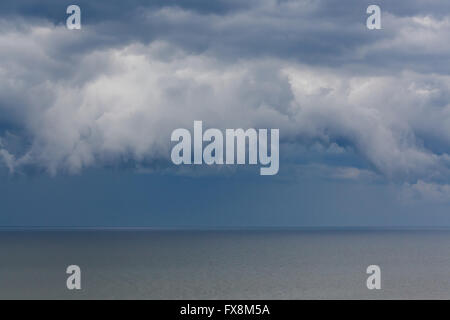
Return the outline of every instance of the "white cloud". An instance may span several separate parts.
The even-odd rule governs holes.
[[[407,201],[408,203],[413,202],[422,201],[438,203],[450,203],[450,185],[448,184],[428,183],[418,179],[417,183],[411,184],[404,184],[402,191],[402,199]]]
[[[14,156],[12,155],[6,150],[2,148],[0,148],[0,159],[9,170],[10,172],[14,172],[15,160]]]
[[[142,162],[169,158],[170,132],[177,127],[191,127],[194,120],[203,120],[206,126],[222,128],[253,127],[280,128],[281,138],[289,141],[306,138],[324,145],[323,152],[341,154],[346,150],[340,143],[348,144],[376,171],[389,179],[404,181],[432,181],[437,177],[448,176],[449,157],[445,151],[450,145],[450,76],[410,71],[380,74],[360,73],[342,67],[326,68],[275,57],[242,58],[225,60],[215,56],[211,52],[193,53],[169,41],[154,41],[147,44],[136,43],[97,48],[79,55],[58,56],[58,48],[80,38],[68,39],[65,28],[43,24],[33,28],[3,31],[0,35],[1,58],[4,63],[0,67],[0,111],[9,115],[12,122],[23,129],[30,141],[30,147],[20,155],[2,147],[2,157],[10,169],[26,165],[37,165],[54,174],[60,171],[77,172],[86,167],[130,160]],[[406,27],[410,23],[418,24],[441,40],[448,33],[446,20],[438,21],[418,17],[405,20]],[[361,171],[350,167],[337,172],[335,176],[353,178],[361,176]],[[406,41],[401,28],[393,43],[378,43],[378,49]],[[189,13],[177,11],[185,21]],[[223,19],[224,24],[235,23]]]

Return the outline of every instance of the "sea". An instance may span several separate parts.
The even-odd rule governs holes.
[[[177,230],[131,229],[22,230],[10,229],[0,231],[0,299],[450,299],[450,230],[420,230],[300,229]],[[81,290],[68,290],[66,284],[69,276],[66,272],[68,265],[78,265],[81,271]],[[380,266],[381,289],[369,290],[366,283],[369,276],[366,271],[369,265]]]

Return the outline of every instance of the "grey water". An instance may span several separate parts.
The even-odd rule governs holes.
[[[0,231],[0,299],[262,299],[450,299],[450,230],[440,230],[233,230],[204,231],[148,230],[22,231]],[[81,267],[82,289],[69,291],[66,287],[66,267],[73,264]],[[368,290],[366,286],[366,267],[373,264],[381,266],[381,290]]]

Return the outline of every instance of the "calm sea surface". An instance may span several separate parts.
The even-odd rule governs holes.
[[[135,231],[0,231],[0,298],[81,299],[91,298],[108,299],[351,299],[395,299],[400,298],[427,299],[431,298],[450,299],[450,231]],[[80,265],[82,272],[82,291],[70,291],[66,289],[66,267],[72,264]],[[367,290],[366,285],[366,267],[372,264],[380,265],[382,274],[382,290]]]

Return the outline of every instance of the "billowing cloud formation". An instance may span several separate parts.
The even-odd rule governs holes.
[[[0,24],[0,159],[11,172],[28,167],[41,168],[53,174],[60,172],[77,172],[87,167],[131,162],[149,164],[169,160],[170,132],[177,127],[191,127],[194,120],[203,120],[206,126],[222,128],[280,128],[285,163],[307,162],[335,166],[324,158],[331,152],[340,159],[332,176],[352,179],[373,174],[420,189],[428,183],[443,184],[437,190],[443,190],[450,177],[450,82],[448,58],[450,54],[450,17],[448,5],[433,1],[427,11],[414,1],[383,6],[383,31],[370,31],[365,28],[365,4],[350,1],[340,5],[334,1],[284,1],[266,0],[242,4],[231,2],[206,10],[198,10],[195,1],[176,6],[157,4],[148,7],[137,5],[126,11],[133,19],[121,20],[119,13],[107,11],[104,18],[86,24],[81,31],[69,31],[62,25],[47,21],[42,13],[21,19],[19,9],[4,16]],[[90,6],[81,9],[86,16]],[[320,154],[311,158],[304,154]]]

